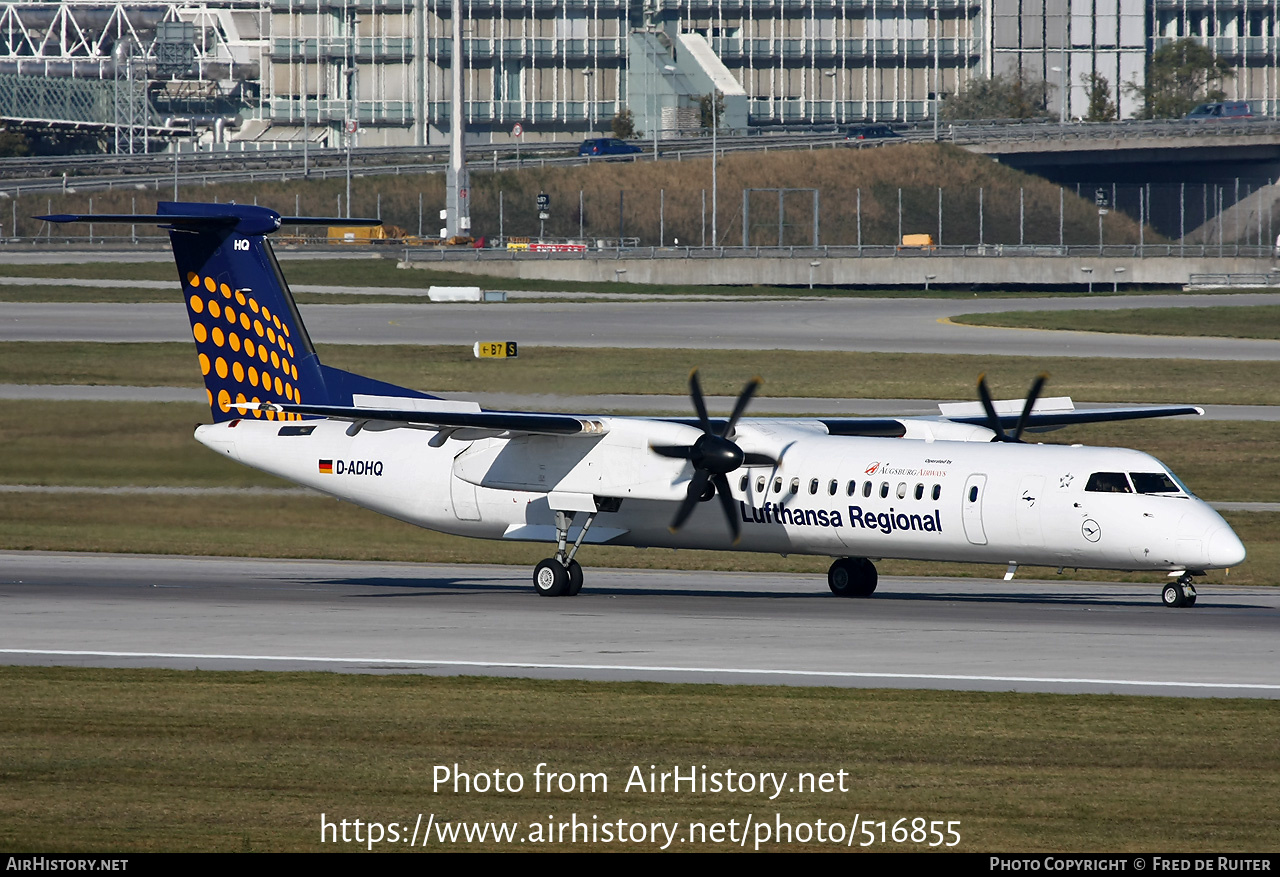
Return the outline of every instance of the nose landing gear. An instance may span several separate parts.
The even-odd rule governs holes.
[[[1174,582],[1166,584],[1162,591],[1161,598],[1164,606],[1172,608],[1180,608],[1193,606],[1196,602],[1197,594],[1192,582],[1192,577],[1189,573],[1185,573]]]

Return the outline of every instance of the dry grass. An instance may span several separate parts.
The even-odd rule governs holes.
[[[1158,359],[1025,358],[1004,356],[896,354],[793,350],[762,365],[758,351],[634,349],[604,358],[594,349],[524,346],[515,361],[481,361],[474,358],[470,345],[446,346],[380,345],[322,345],[320,353],[325,363],[423,391],[577,394],[670,394],[686,397],[688,370],[699,367],[706,393],[736,396],[749,376],[763,372],[762,396],[832,398],[974,399],[976,375],[986,372],[997,398],[1021,398],[1035,372],[1051,373],[1050,395],[1070,395],[1077,401],[1128,403],[1229,404],[1279,404],[1280,363],[1263,361],[1220,362]],[[192,346],[186,343],[0,342],[0,382],[201,387]]]
[[[1153,335],[1230,337],[1274,340],[1280,338],[1280,305],[1218,308],[1159,308],[1061,312],[1041,311],[1007,312],[996,314],[966,314],[951,318],[953,322],[975,325]]]
[[[9,494],[0,505],[0,549],[301,558],[407,562],[511,564],[530,568],[548,555],[550,545],[467,539],[420,529],[332,499],[273,495],[218,496]],[[829,558],[754,553],[588,546],[579,557],[588,568],[713,570],[812,574],[815,593],[825,591]],[[1226,516],[1250,552],[1246,564],[1229,572],[1216,571],[1203,581],[1247,586],[1280,584],[1275,571],[1280,567],[1280,515],[1272,513],[1231,513]],[[1004,566],[886,560],[876,565],[884,576],[948,576],[1000,578]],[[1154,599],[1162,574],[1068,571],[1065,579],[1101,582],[1150,582]],[[1054,578],[1054,570],[1023,567],[1023,577]]]
[[[1058,244],[1059,186],[945,144],[915,144],[873,149],[843,148],[737,154],[724,157],[718,168],[720,244],[741,244],[742,191],[746,188],[817,188],[821,197],[820,241],[831,246],[858,243],[857,203],[861,198],[862,244],[895,244],[898,233],[898,189],[902,188],[903,233],[938,233],[938,187],[943,193],[943,244],[978,243],[978,190],[983,189],[984,242],[1019,244],[1020,190],[1025,216],[1023,238],[1027,244]],[[659,243],[659,201],[664,199],[665,243],[677,237],[685,244],[702,244],[704,189],[710,229],[710,158],[683,161],[598,163],[575,167],[538,167],[490,172],[481,161],[472,166],[472,217],[476,235],[498,235],[500,192],[505,235],[538,235],[536,196],[543,191],[551,196],[550,236],[577,237],[580,225],[579,192],[582,196],[581,223],[587,237],[639,237],[645,246]],[[429,237],[438,227],[437,213],[444,201],[444,177],[439,175],[373,176],[353,179],[352,215],[380,215],[388,222],[417,233],[419,194],[424,205],[424,231]],[[305,215],[334,216],[345,180],[280,183],[263,180],[252,183],[185,187],[179,192],[182,200],[255,202],[291,215],[296,207]],[[1065,193],[1065,239],[1067,243],[1097,243],[1097,214],[1092,202]],[[172,189],[162,184],[158,192],[116,191],[92,195],[95,212],[151,211],[155,199],[169,200]],[[808,245],[812,240],[812,205],[807,194],[793,194],[787,199],[783,244]],[[777,244],[777,197],[762,192],[753,197],[750,221],[752,245]],[[90,195],[77,193],[49,198],[20,198],[18,214],[88,211]],[[1106,217],[1107,242],[1132,244],[1139,238],[1135,221],[1115,211]],[[19,218],[19,233],[30,235],[36,230],[33,222]],[[1159,238],[1148,228],[1147,241]]]

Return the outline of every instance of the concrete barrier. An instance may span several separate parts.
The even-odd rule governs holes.
[[[474,302],[483,300],[481,288],[477,286],[433,286],[429,286],[428,295],[431,302]]]
[[[687,286],[739,285],[744,286],[815,286],[856,287],[913,287],[964,286],[1020,288],[1053,287],[1108,288],[1112,285],[1178,287],[1190,284],[1192,274],[1270,274],[1276,263],[1268,258],[1200,256],[1195,257],[1055,256],[971,256],[919,255],[891,257],[825,257],[807,251],[792,257],[661,258],[553,258],[497,260],[452,260],[445,264],[450,271],[516,279],[613,284],[620,275],[629,283]],[[440,262],[413,262],[412,268],[440,269]]]

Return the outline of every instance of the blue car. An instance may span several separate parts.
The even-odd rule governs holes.
[[[616,138],[591,138],[583,141],[578,152],[578,156],[616,156],[638,154],[642,152],[641,148]]]
[[[1229,102],[1217,102],[1201,104],[1185,115],[1184,119],[1191,121],[1201,121],[1223,119],[1250,119],[1254,117],[1249,103],[1245,101],[1231,101]]]

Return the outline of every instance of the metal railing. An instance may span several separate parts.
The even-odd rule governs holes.
[[[470,250],[436,247],[402,248],[407,261],[496,260],[531,259],[544,261],[558,259],[704,259],[708,258],[797,259],[901,258],[914,259],[967,258],[996,259],[1016,257],[1134,259],[1161,258],[1238,258],[1267,259],[1273,255],[1272,247],[1252,245],[1180,245],[1176,244],[1076,245],[1065,246],[986,244],[921,247],[878,245],[710,247],[598,246],[596,239],[586,239],[586,251],[570,253],[535,252],[494,247]]]
[[[1046,121],[940,123],[936,132],[931,121],[893,125],[900,137],[858,141],[843,141],[845,126],[827,125],[823,130],[808,125],[723,131],[717,147],[720,153],[775,149],[872,148],[939,139],[959,144],[1019,144],[1065,142],[1087,149],[1089,142],[1152,139],[1187,142],[1202,139],[1210,143],[1224,137],[1243,136],[1280,138],[1280,120],[1257,119],[1245,121],[1195,123],[1178,120],[1102,123],[1062,123]],[[68,181],[81,190],[173,183],[174,153],[143,155],[96,155],[0,159],[0,178],[9,192],[46,193],[63,189]],[[237,141],[179,154],[179,182],[185,186],[214,180],[221,182],[301,179],[304,175],[301,144],[275,141],[256,143]],[[530,164],[546,165],[587,163],[603,159],[579,158],[576,153],[581,139],[470,146],[467,159],[476,170]],[[391,175],[444,172],[447,162],[447,143],[421,147],[362,147],[351,150],[351,167],[361,172]],[[667,131],[659,142],[660,158],[673,160],[710,155],[710,132],[703,129]],[[310,146],[306,175],[326,179],[345,172],[346,150]]]

